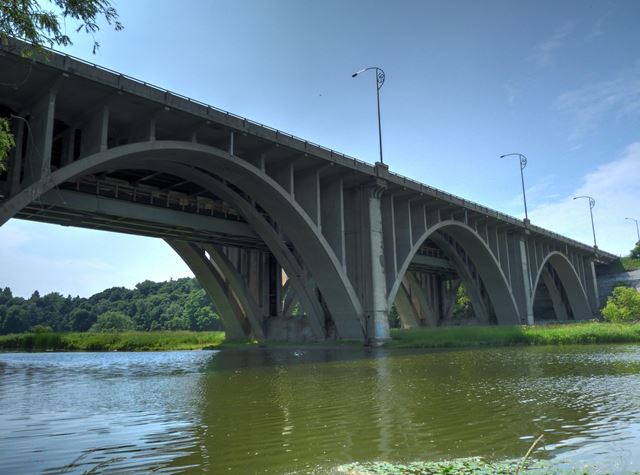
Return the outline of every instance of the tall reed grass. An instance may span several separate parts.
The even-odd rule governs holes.
[[[47,350],[62,351],[152,351],[200,349],[219,346],[224,340],[224,332],[161,331],[157,332],[131,332],[100,333],[96,332],[72,333],[28,333],[0,336],[0,350],[29,351],[43,351]]]
[[[626,324],[592,322],[527,326],[480,326],[403,329],[392,329],[392,341],[388,343],[388,347],[409,348],[477,347],[486,346],[543,345],[595,344],[614,343],[633,343],[640,342],[640,323]]]

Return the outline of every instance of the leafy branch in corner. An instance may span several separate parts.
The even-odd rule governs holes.
[[[38,0],[1,0],[0,5],[0,44],[7,45],[11,36],[28,41],[30,45],[23,48],[22,54],[29,57],[37,53],[47,55],[43,46],[68,46],[72,44],[71,38],[66,34],[66,19],[73,19],[78,25],[75,29],[76,34],[82,31],[93,36],[100,28],[98,21],[102,18],[117,31],[123,30],[123,26],[119,19],[119,15],[109,0],[49,0],[49,9],[43,8]],[[0,172],[5,171],[7,166],[6,161],[9,151],[16,145],[7,118],[0,117]],[[94,36],[93,54],[101,47]]]
[[[41,49],[45,45],[50,47],[57,46],[67,46],[73,44],[70,38],[66,33],[66,22],[68,18],[77,21],[78,25],[75,29],[76,33],[83,31],[92,35],[100,29],[98,21],[101,17],[117,31],[123,30],[123,26],[119,19],[119,15],[109,0],[49,0],[59,11],[44,9],[37,0],[8,0],[0,3],[0,42],[7,44],[9,37],[17,37],[32,43],[36,50]],[[101,45],[94,39],[93,50],[94,54]]]

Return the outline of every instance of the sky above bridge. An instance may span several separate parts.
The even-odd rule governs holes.
[[[594,217],[599,248],[618,254],[627,254],[636,240],[635,224],[624,217],[640,217],[640,1],[623,1],[363,1],[258,0],[194,1],[140,0],[134,2],[114,1],[126,29],[118,33],[105,26],[95,37],[103,45],[94,56],[91,37],[76,35],[67,53],[188,96],[372,163],[378,159],[375,81],[373,73],[351,78],[352,72],[371,65],[385,69],[387,79],[381,91],[384,157],[391,170],[517,217],[524,218],[518,162],[514,157],[501,159],[499,155],[517,151],[529,157],[524,178],[531,222],[588,244],[593,244],[587,200],[572,200],[577,194],[595,197]],[[192,274],[167,245],[157,240],[13,220],[0,229],[0,286],[10,286],[18,295],[29,296],[33,290],[85,296],[110,286],[132,286],[145,279],[164,280]]]

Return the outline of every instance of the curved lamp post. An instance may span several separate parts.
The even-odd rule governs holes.
[[[595,199],[591,197],[586,195],[584,196],[578,196],[573,198],[574,200],[582,198],[588,199],[589,201],[589,205],[590,213],[592,228],[594,243],[594,248],[597,248],[596,237],[594,223],[592,209],[593,209],[595,205]]]
[[[631,220],[635,222],[637,234],[637,242],[640,243],[640,231],[638,221],[637,219],[628,217],[625,217],[626,220]]]
[[[379,130],[379,143],[380,163],[384,163],[383,160],[382,143],[381,130],[381,126],[380,103],[379,92],[384,83],[385,79],[385,73],[381,68],[377,67],[369,67],[356,72],[357,73],[352,74],[352,78],[354,78],[360,74],[366,71],[370,70],[374,70],[376,75],[377,97],[378,128]]]
[[[526,198],[524,180],[523,175],[523,171],[527,164],[527,160],[526,156],[520,153],[510,153],[499,156],[503,158],[511,156],[519,156],[520,167],[521,179],[523,196],[525,213],[525,220],[528,224],[529,220],[528,219],[528,214]]]

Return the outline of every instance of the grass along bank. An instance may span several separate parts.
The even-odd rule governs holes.
[[[430,348],[535,345],[601,344],[610,343],[640,343],[640,323],[611,323],[590,321],[581,323],[554,324],[530,326],[521,325],[515,326],[482,326],[427,328],[403,329],[391,329],[392,340],[384,346],[392,348]]]
[[[392,340],[385,344],[386,348],[430,348],[537,345],[597,344],[614,343],[640,343],[640,323],[591,322],[526,326],[483,326],[395,329],[391,330]],[[257,342],[225,342],[224,332],[159,331],[155,332],[128,331],[124,332],[23,333],[0,336],[0,351],[148,351],[193,350],[221,347],[251,346]],[[332,342],[304,343],[310,347],[362,345],[360,342]],[[299,347],[301,343],[287,342],[265,342],[266,346],[282,346]]]
[[[628,271],[640,270],[640,258],[624,257],[621,260],[623,267],[625,271],[630,272]]]
[[[217,347],[224,342],[224,332],[159,331],[155,332],[129,331],[108,333],[96,332],[57,333],[51,332],[13,334],[0,336],[0,350],[11,351],[43,351],[47,350],[62,351],[155,351],[178,350],[192,350]]]

